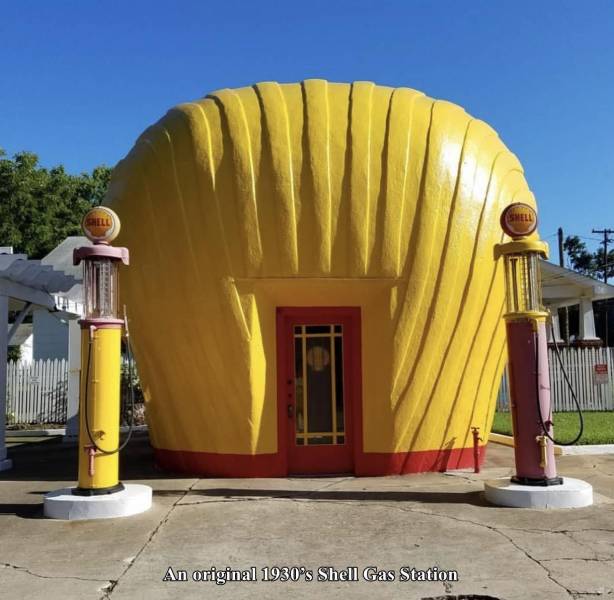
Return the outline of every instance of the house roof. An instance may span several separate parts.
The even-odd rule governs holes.
[[[83,236],[70,236],[65,239],[42,259],[41,262],[44,265],[49,265],[56,269],[74,277],[78,281],[82,281],[82,265],[73,265],[73,250],[80,247],[87,246],[91,246],[92,242]]]
[[[29,302],[49,308],[55,308],[55,302],[51,294],[68,291],[75,285],[76,279],[60,270],[56,270],[50,265],[43,264],[38,260],[29,260],[26,254],[0,254],[0,293],[16,300],[24,302]]]
[[[548,305],[563,305],[576,304],[583,298],[594,300],[601,300],[614,297],[614,286],[602,282],[596,279],[546,261],[541,261],[541,270],[542,292],[544,303]]]
[[[75,285],[63,293],[55,300],[58,307],[67,312],[78,314],[82,314],[83,294],[82,276],[83,270],[82,265],[73,265],[73,250],[80,247],[87,246],[91,246],[92,242],[87,238],[83,236],[70,236],[65,239],[55,248],[43,258],[41,262],[46,265],[51,265],[54,269],[62,271],[75,279]]]
[[[10,346],[21,346],[33,333],[33,323],[23,323],[18,326],[16,331],[13,335],[9,343]],[[10,323],[7,327],[7,332],[11,327]]]

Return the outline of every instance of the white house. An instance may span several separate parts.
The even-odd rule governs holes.
[[[593,302],[599,300],[605,300],[614,297],[614,286],[606,284],[600,281],[546,261],[541,261],[541,274],[543,301],[546,308],[550,309],[552,315],[555,334],[557,342],[564,342],[561,338],[558,309],[577,305],[579,309],[579,334],[574,341],[574,345],[583,346],[602,345],[602,340],[596,336]],[[549,329],[549,341],[553,340]]]
[[[6,457],[5,434],[7,366],[7,349],[12,338],[31,311],[57,311],[57,303],[53,295],[70,290],[76,283],[73,277],[37,260],[29,260],[26,255],[14,254],[12,247],[1,247],[0,252],[0,322],[4,322],[0,327],[0,470],[11,468],[11,462]],[[17,316],[9,324],[9,316],[12,312]]]

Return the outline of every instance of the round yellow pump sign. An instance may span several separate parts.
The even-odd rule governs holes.
[[[90,209],[84,216],[82,222],[82,228],[84,233],[89,240],[93,242],[110,242],[117,237],[120,231],[120,221],[118,215],[112,210],[106,207],[100,206]]]
[[[537,213],[532,207],[524,203],[514,203],[505,208],[501,216],[500,223],[505,233],[512,238],[517,238],[531,235],[537,229]]]

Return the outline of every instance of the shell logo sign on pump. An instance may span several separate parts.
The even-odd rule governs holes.
[[[537,229],[537,218],[536,211],[530,206],[524,203],[515,203],[510,205],[502,212],[501,219],[501,225],[505,233],[514,239],[531,235]]]
[[[85,215],[82,221],[82,228],[87,238],[91,241],[97,243],[109,243],[117,237],[120,231],[120,221],[118,215],[112,210],[106,207],[99,206],[89,210]]]

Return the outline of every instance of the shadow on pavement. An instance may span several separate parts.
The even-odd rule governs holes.
[[[0,515],[13,515],[20,518],[35,519],[40,519],[44,518],[43,511],[43,503],[38,503],[36,504],[0,504]]]
[[[249,489],[213,488],[198,490],[164,490],[154,491],[154,496],[166,496],[179,495],[184,493],[188,496],[197,496],[232,499],[241,498],[269,498],[335,501],[380,502],[384,501],[399,502],[413,502],[443,504],[469,504],[484,507],[492,506],[486,502],[481,491],[459,492],[449,492],[444,490],[435,492],[410,490],[406,491],[368,491],[364,490],[350,491],[332,491],[268,489]]]
[[[8,457],[13,460],[13,468],[0,473],[0,481],[30,481],[51,482],[58,481],[69,482],[74,481],[77,476],[78,456],[78,447],[74,444],[63,444],[61,436],[57,436],[34,442],[24,443],[8,448]],[[139,432],[134,434],[128,446],[122,451],[120,459],[120,479],[180,479],[186,477],[167,473],[158,469],[154,463],[154,458],[147,434]]]
[[[484,507],[492,507],[485,500],[481,491],[423,491],[409,488],[383,491],[362,489],[358,490],[310,490],[284,489],[285,485],[282,478],[277,489],[250,489],[242,486],[232,487],[228,486],[187,491],[184,489],[154,490],[154,496],[199,496],[212,499],[269,498],[330,501],[379,502],[407,502],[441,504],[463,504]],[[20,444],[9,449],[9,457],[13,459],[14,469],[0,473],[0,481],[34,481],[43,484],[35,490],[29,490],[28,494],[41,496],[58,487],[54,482],[62,482],[66,485],[73,485],[77,476],[77,465],[78,449],[76,445],[62,444],[60,436],[35,442]],[[155,464],[153,452],[146,433],[137,433],[123,451],[120,461],[120,479],[124,481],[136,480],[167,480],[192,478],[189,474],[172,474],[158,469]],[[11,514],[25,518],[40,518],[42,514],[42,503],[0,504],[0,514]],[[50,482],[49,488],[45,489],[45,482]],[[192,475],[199,478],[203,476]]]

